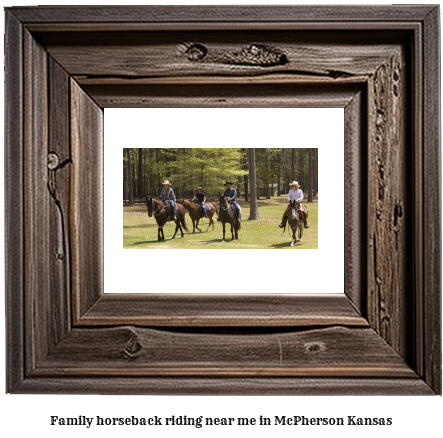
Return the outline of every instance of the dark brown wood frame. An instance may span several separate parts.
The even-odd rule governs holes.
[[[6,221],[7,392],[20,393],[140,393],[251,394],[441,394],[440,209],[440,135],[439,6],[309,7],[201,7],[61,7],[11,8],[6,9]],[[103,184],[100,170],[103,157],[103,107],[166,107],[170,106],[193,107],[341,107],[345,109],[345,295],[201,295],[103,294]]]

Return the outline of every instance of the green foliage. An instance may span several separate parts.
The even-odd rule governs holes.
[[[141,156],[138,148],[132,148],[133,180],[133,188],[136,198],[142,198],[144,194],[151,193],[158,196],[162,181],[168,179],[172,184],[173,189],[181,195],[190,196],[198,186],[202,186],[206,193],[213,196],[224,190],[224,184],[226,180],[232,180],[236,188],[241,189],[242,196],[246,188],[244,175],[248,175],[248,148],[228,148],[144,148]],[[268,184],[280,182],[281,193],[287,193],[289,184],[292,180],[292,168],[294,168],[294,178],[298,180],[306,193],[308,187],[307,183],[309,171],[309,149],[298,148],[294,150],[294,156],[291,148],[256,148],[256,169],[257,183],[258,187],[264,187]],[[314,181],[318,181],[318,149],[313,150]],[[123,155],[123,166],[127,167],[128,163],[126,154]],[[142,171],[140,176],[138,163],[142,158]],[[142,190],[140,194],[140,177],[142,181]]]

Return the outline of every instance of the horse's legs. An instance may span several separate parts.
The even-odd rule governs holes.
[[[234,227],[232,223],[231,224],[231,230],[232,240],[233,240],[235,239],[234,234]]]
[[[223,230],[223,238],[222,242],[225,242],[225,222],[222,222]]]
[[[238,228],[235,227],[235,226],[234,224],[235,237],[236,240],[238,240]]]
[[[294,245],[296,242],[296,232],[297,228],[292,228],[292,241],[291,246],[295,246]]]
[[[174,234],[171,240],[174,240],[177,232],[178,230],[178,226],[176,222],[175,226],[176,225]]]
[[[181,238],[184,238],[184,234],[181,224],[181,218],[178,218],[178,223],[179,229],[181,233]]]
[[[163,227],[161,227],[161,231],[162,239],[160,239],[164,241],[165,240]]]
[[[196,227],[198,231],[199,229],[199,232],[203,232],[202,231],[198,226],[200,218],[197,218],[196,221]]]
[[[158,227],[158,241],[159,241],[163,240],[161,238],[161,227]]]
[[[208,216],[209,222],[206,232],[208,232],[210,227],[211,223],[213,223],[212,218],[212,214],[211,216],[209,212],[208,211]]]

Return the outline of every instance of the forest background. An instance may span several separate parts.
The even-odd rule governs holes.
[[[198,186],[202,187],[208,198],[214,197],[224,190],[224,183],[228,180],[232,181],[240,196],[247,202],[252,198],[259,199],[288,193],[292,181],[297,180],[305,193],[307,202],[312,202],[312,198],[318,195],[318,148],[124,148],[123,153],[123,201],[131,206],[137,199],[142,200],[148,194],[157,197],[160,193],[164,179],[169,180],[177,198],[192,198]]]

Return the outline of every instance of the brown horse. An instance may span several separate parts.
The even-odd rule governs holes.
[[[200,205],[190,201],[186,199],[181,199],[181,201],[184,206],[188,211],[190,216],[193,223],[193,233],[195,233],[195,229],[202,231],[198,226],[200,219],[204,217],[204,212],[200,209]],[[207,213],[209,221],[208,227],[206,231],[208,233],[211,223],[214,231],[214,223],[213,216],[216,212],[218,217],[219,213],[216,205],[213,203],[205,203],[212,207],[211,210],[207,210]]]
[[[167,211],[166,207],[162,201],[146,197],[149,218],[150,217],[154,216],[158,225],[158,241],[165,240],[164,236],[163,227],[167,222],[173,220],[173,218],[170,211]],[[184,237],[184,233],[182,227],[188,232],[189,232],[185,222],[185,210],[182,204],[175,204],[176,211],[176,215],[177,219],[175,222],[176,226],[174,234],[171,240],[175,239],[176,232],[180,229],[182,239]]]

